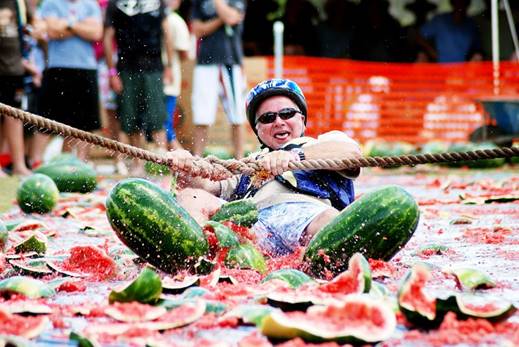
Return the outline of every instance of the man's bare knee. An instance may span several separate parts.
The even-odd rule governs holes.
[[[192,216],[200,224],[202,224],[219,209],[223,202],[220,199],[204,190],[192,188],[185,188],[177,193],[176,199],[181,206]]]
[[[312,221],[307,227],[301,241],[302,245],[306,245],[313,236],[317,233],[340,213],[337,209],[333,208],[329,208],[324,211],[315,217]]]

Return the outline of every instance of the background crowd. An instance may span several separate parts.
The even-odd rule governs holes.
[[[490,0],[479,1],[483,6],[478,14],[469,17],[470,0],[450,0],[451,12],[441,12],[435,1],[422,0],[408,1],[403,9],[412,19],[403,25],[401,19],[391,13],[390,4],[387,0],[322,0],[89,0],[0,0],[0,102],[30,111],[86,131],[97,131],[103,126],[111,138],[127,140],[130,144],[159,151],[182,148],[176,137],[173,120],[182,80],[181,61],[192,57],[197,60],[193,75],[192,107],[194,128],[192,154],[201,155],[207,142],[208,130],[214,123],[219,99],[231,126],[231,141],[236,159],[243,156],[244,92],[247,83],[242,66],[244,56],[273,55],[272,24],[278,20],[284,22],[284,52],[288,55],[301,55],[385,62],[435,62],[442,63],[487,60],[491,58]],[[8,173],[26,175],[41,163],[50,136],[8,117],[2,117],[0,133],[1,175]],[[501,59],[516,59],[505,14],[500,10]],[[63,151],[74,151],[81,159],[88,159],[89,147],[69,137],[63,144]],[[116,157],[115,164],[120,174],[128,173],[125,163]],[[134,161],[131,168],[132,175],[142,174],[142,163]],[[519,2],[509,1],[514,13],[519,12]]]

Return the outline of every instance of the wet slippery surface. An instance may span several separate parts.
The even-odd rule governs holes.
[[[439,291],[458,290],[454,277],[446,272],[451,268],[475,268],[488,274],[496,284],[495,288],[477,291],[485,295],[494,295],[511,301],[519,307],[519,200],[504,202],[491,201],[506,197],[510,200],[519,195],[519,175],[513,172],[449,170],[433,168],[434,174],[421,166],[421,171],[409,169],[389,170],[366,170],[356,184],[357,194],[389,184],[399,184],[414,196],[420,206],[421,218],[419,226],[413,237],[403,250],[388,263],[371,262],[373,274],[395,295],[402,277],[414,262],[423,261],[433,265],[433,278],[429,286]],[[71,255],[69,251],[73,246],[95,245],[103,249],[117,264],[116,274],[107,280],[102,268],[90,268],[90,274],[83,272],[84,277],[74,278],[55,273],[40,278],[46,283],[60,278],[72,281],[55,295],[46,299],[24,300],[20,298],[0,299],[0,307],[22,302],[43,303],[51,307],[50,322],[42,333],[29,344],[38,346],[77,345],[67,337],[71,330],[84,334],[96,334],[87,328],[93,324],[113,324],[118,323],[102,313],[108,302],[108,295],[112,289],[136,277],[143,265],[134,262],[121,243],[115,238],[106,218],[103,204],[109,189],[115,182],[103,181],[100,190],[88,195],[64,194],[51,216],[23,215],[16,206],[0,217],[5,222],[36,220],[45,223],[37,229],[48,236],[48,255],[62,255],[61,260]],[[168,330],[162,333],[145,331],[137,331],[110,337],[96,336],[105,346],[142,345],[147,341],[159,345],[179,344],[183,346],[198,345],[224,345],[269,344],[254,327],[240,325],[234,320],[207,314],[198,321],[184,328]],[[487,327],[472,321],[460,323],[449,316],[440,329],[429,333],[407,329],[401,320],[392,338],[384,343],[391,346],[440,345],[474,346],[493,345],[518,345],[519,314],[517,313],[503,325]],[[222,284],[210,288],[211,297],[224,303],[228,309],[240,304],[258,303],[250,293],[258,288],[261,277],[248,271],[233,270],[232,274],[241,281],[236,285]],[[17,274],[10,265],[0,259],[0,277],[5,278]],[[270,263],[270,268],[275,269],[294,262],[294,257]],[[447,248],[441,252],[431,251],[431,245],[440,245]],[[14,245],[18,233],[11,232],[9,246]]]

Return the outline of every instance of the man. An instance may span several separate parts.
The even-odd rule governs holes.
[[[171,68],[172,72],[172,81],[164,86],[164,92],[166,96],[167,119],[165,123],[167,143],[168,149],[181,149],[182,147],[180,143],[177,139],[176,133],[174,127],[174,117],[178,98],[181,92],[182,73],[181,62],[187,59],[190,45],[190,35],[187,25],[180,15],[175,12],[179,7],[181,2],[180,0],[169,0],[169,13],[167,17],[173,50],[172,56],[173,56]]]
[[[166,8],[162,0],[110,0],[106,12],[103,43],[107,65],[109,70],[111,88],[118,94],[118,114],[123,132],[127,133],[131,145],[139,147],[144,146],[145,134],[150,132],[157,147],[165,149],[166,142],[165,133],[163,125],[166,119],[166,108],[164,100],[163,84],[171,81],[172,46],[169,33]],[[132,171],[136,176],[144,173],[141,163],[136,161]],[[167,56],[167,65],[163,66],[161,55],[163,40],[165,44]],[[113,43],[114,37],[117,44],[117,53],[118,59],[116,70],[113,58],[114,54]]]
[[[44,72],[41,94],[41,111],[44,116],[85,131],[93,131],[100,129],[99,106],[99,97],[97,79],[97,65],[94,50],[92,43],[102,37],[102,22],[101,11],[96,1],[90,0],[44,0],[40,9],[40,16],[46,23],[48,38],[48,59],[47,68]],[[69,151],[75,148],[79,158],[86,159],[89,152],[89,146],[85,144],[77,145],[73,138],[65,138],[63,151]]]
[[[27,7],[25,1],[0,0],[0,102],[16,107],[20,108],[23,92],[23,80],[25,72],[22,53],[22,30],[28,19]],[[0,117],[0,154],[2,150],[2,139],[5,135],[9,149],[12,165],[12,173],[16,175],[28,175],[32,172],[26,166],[24,155],[24,149],[23,126],[22,122],[10,117]],[[0,176],[3,173],[0,166]]]
[[[421,27],[417,43],[422,46],[426,53],[431,59],[440,63],[445,63],[471,61],[482,61],[481,46],[479,39],[479,33],[475,21],[471,18],[467,16],[467,11],[470,4],[470,0],[451,0],[452,12],[438,15]],[[434,42],[433,46],[429,41]]]
[[[197,55],[197,64],[194,69],[193,78],[192,107],[193,112],[194,134],[193,153],[198,156],[202,154],[207,141],[208,129],[215,121],[218,97],[220,93],[223,107],[232,127],[232,139],[235,158],[243,158],[243,126],[244,118],[242,94],[244,90],[244,81],[243,72],[241,67],[243,55],[241,38],[245,7],[245,0],[194,0],[192,6],[192,31],[199,40],[199,47]]]
[[[259,211],[259,221],[252,227],[258,237],[259,244],[263,250],[273,255],[280,255],[292,252],[299,246],[304,245],[325,225],[338,215],[341,210],[354,200],[354,189],[351,179],[359,175],[360,170],[346,171],[287,171],[289,163],[307,159],[324,159],[358,157],[361,153],[358,144],[342,132],[332,131],[321,135],[316,139],[304,137],[307,118],[307,106],[305,98],[301,90],[294,81],[279,79],[274,79],[260,83],[248,93],[246,108],[249,122],[263,148],[260,153],[254,154],[264,168],[273,175],[273,179],[263,182],[258,186],[250,176],[241,175],[219,182],[199,178],[181,177],[182,184],[190,187],[180,191],[177,197],[180,204],[201,224],[206,220],[227,200],[250,198],[257,204]],[[189,168],[192,164],[193,156],[185,150],[178,150],[169,154],[173,165],[183,169]]]

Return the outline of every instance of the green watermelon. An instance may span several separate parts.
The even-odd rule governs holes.
[[[237,200],[225,203],[220,208],[211,218],[212,221],[222,222],[225,221],[230,221],[237,225],[248,227],[250,227],[257,222],[258,218],[258,209],[256,205],[252,200],[248,199],[244,199],[240,200]]]
[[[156,185],[144,179],[132,178],[119,182],[111,191],[106,201],[107,217],[112,227],[122,242],[138,255],[156,267],[166,272],[174,273],[179,270],[192,268],[199,258],[208,254],[208,243],[202,230],[195,220],[178,203],[173,196]]]
[[[33,174],[22,181],[17,191],[17,201],[21,209],[26,213],[38,213],[42,214],[50,212],[55,206],[59,198],[59,191],[52,179],[45,175],[41,174]]]
[[[59,161],[55,162],[50,162],[47,164],[40,166],[35,172],[47,175],[55,182],[60,192],[76,192],[85,193],[93,191],[97,186],[97,178],[95,170],[90,166],[80,161]]]
[[[84,163],[83,161],[73,154],[71,153],[65,152],[57,155],[51,158],[48,163],[54,163],[52,164],[61,163]]]
[[[315,235],[310,241],[305,252],[304,258],[308,265],[308,271],[317,276],[323,276],[328,270],[334,275],[346,270],[349,258],[356,252],[363,254],[366,258],[388,260],[398,252],[409,240],[417,227],[419,219],[419,211],[418,206],[412,196],[403,189],[397,186],[388,186],[383,188],[367,193],[347,207],[333,220]]]

